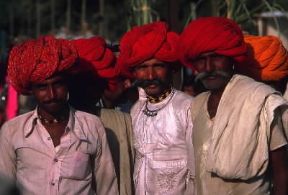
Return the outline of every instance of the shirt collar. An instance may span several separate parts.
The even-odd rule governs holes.
[[[76,110],[72,107],[70,105],[69,118],[65,131],[67,132],[69,131],[73,131],[77,137],[81,140],[87,141],[88,140],[87,136],[84,132],[79,122],[79,120],[75,113],[76,113]],[[32,114],[30,117],[27,121],[26,126],[24,129],[24,135],[26,138],[30,136],[33,132],[37,123],[39,120],[37,109],[36,107],[32,112]]]

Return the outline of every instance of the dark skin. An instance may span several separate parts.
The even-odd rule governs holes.
[[[154,58],[151,59],[146,61],[141,64],[135,66],[134,70],[133,68],[133,73],[134,79],[139,80],[150,80],[158,79],[162,81],[162,84],[152,84],[144,87],[140,86],[143,88],[147,95],[154,97],[158,97],[162,95],[165,91],[171,87],[171,83],[172,71],[169,65],[164,62]]]
[[[200,56],[193,61],[193,64],[196,70],[196,74],[207,72],[212,72],[216,70],[219,70],[227,73],[227,75],[232,75],[226,79],[219,76],[209,76],[205,78],[200,79],[200,80],[206,88],[210,90],[211,94],[208,100],[208,105],[207,105],[210,118],[214,118],[217,113],[218,106],[225,88],[233,74],[233,62],[230,58],[212,53],[205,53]],[[272,170],[273,195],[288,195],[288,168],[287,163],[288,165],[287,151],[286,147],[279,147],[281,148],[269,152],[270,155],[270,159],[269,163]]]
[[[43,81],[32,84],[32,93],[36,100],[38,104],[38,115],[47,120],[52,121],[53,119],[57,119],[60,121],[56,123],[46,123],[42,121],[43,125],[50,135],[52,140],[55,147],[60,144],[60,140],[64,133],[68,122],[69,116],[69,107],[67,101],[68,89],[64,77],[60,75],[56,76],[53,76]]]
[[[220,76],[208,76],[202,79],[201,80],[201,81],[207,89],[211,91],[211,95],[209,96],[208,105],[208,110],[210,117],[210,118],[214,118],[216,114],[218,106],[224,90],[230,79],[231,79],[233,70],[232,69],[232,63],[231,59],[224,56],[219,56],[212,53],[206,53],[201,55],[196,59],[193,62],[194,65],[196,70],[196,74],[204,72],[209,73],[211,73],[216,70],[226,71],[229,76],[226,78],[224,78]]]

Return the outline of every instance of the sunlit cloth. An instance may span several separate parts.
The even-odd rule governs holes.
[[[86,39],[82,39],[72,40],[73,45],[76,47],[79,57],[78,63],[79,61],[80,66],[78,66],[78,72],[93,71],[95,74],[95,76],[109,80],[108,81],[108,85],[109,89],[113,90],[117,85],[116,75],[117,76],[115,69],[116,58],[112,51],[108,48],[104,39],[100,37],[91,37],[93,38]]]
[[[30,88],[30,83],[42,81],[46,79],[59,72],[61,72],[71,67],[74,63],[78,57],[77,52],[75,48],[72,43],[67,40],[61,39],[56,39],[52,36],[43,36],[35,40],[29,40],[19,45],[14,46],[11,51],[9,55],[8,66],[8,77],[9,81],[18,92],[23,93],[28,93]]]
[[[174,62],[178,60],[177,53],[177,46],[179,38],[177,34],[168,30],[167,24],[163,22],[156,22],[141,26],[137,26],[133,28],[122,37],[120,41],[120,52],[117,63],[118,70],[124,75],[131,77],[130,69],[135,66],[140,64],[147,60],[154,58],[166,62]]]
[[[211,52],[221,55],[227,56],[233,58],[236,63],[235,65],[241,64],[247,60],[247,49],[246,45],[244,41],[242,32],[238,25],[233,21],[229,19],[221,17],[204,17],[195,20],[190,23],[184,30],[180,36],[180,42],[178,51],[181,62],[188,67],[193,69],[193,65],[192,61],[198,56],[204,53]]]
[[[101,109],[100,118],[106,130],[106,134],[113,159],[115,167],[116,173],[118,177],[120,195],[133,195],[133,183],[132,179],[133,165],[134,155],[132,139],[132,128],[131,119],[129,114],[117,111],[113,109]]]
[[[288,103],[279,95],[271,95],[278,93],[270,87],[259,82],[255,82],[249,77],[238,75],[234,75],[224,91],[217,110],[217,114],[214,120],[214,124],[212,132],[211,144],[208,150],[207,166],[207,170],[216,174],[222,178],[231,179],[241,179],[245,180],[262,175],[267,169],[269,158],[269,150],[270,130],[271,124],[274,118],[274,113],[275,109]],[[240,90],[246,93],[239,93]]]
[[[288,76],[288,55],[287,51],[282,44],[281,40],[277,37],[273,36],[258,36],[246,35],[244,38],[247,44],[249,49],[249,53],[254,60],[253,61],[250,66],[248,66],[243,69],[239,67],[242,73],[246,74],[258,80],[267,81],[274,81],[280,80]]]

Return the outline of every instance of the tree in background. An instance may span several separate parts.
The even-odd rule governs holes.
[[[231,18],[237,21],[244,29],[255,32],[256,25],[253,19],[256,15],[264,11],[284,10],[288,10],[287,0],[176,0],[80,0],[8,0],[0,0],[1,13],[0,14],[0,30],[6,32],[12,38],[18,36],[36,37],[41,34],[54,33],[64,28],[72,33],[76,33],[80,34],[89,29],[95,34],[101,35],[113,42],[117,41],[123,33],[136,24],[140,25],[157,20],[163,20],[168,22],[173,30],[180,32],[187,23],[190,20],[200,16],[223,16]]]

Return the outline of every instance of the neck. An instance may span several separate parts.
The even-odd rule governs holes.
[[[156,97],[148,96],[147,97],[148,101],[151,103],[156,103],[160,102],[170,95],[172,91],[172,88],[167,88],[169,89],[164,90],[162,94]]]
[[[68,105],[61,110],[61,111],[53,113],[47,111],[40,107],[38,107],[38,115],[41,121],[45,122],[46,123],[57,123],[61,122],[66,121],[69,119],[69,112],[70,110]]]

